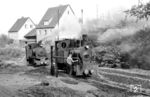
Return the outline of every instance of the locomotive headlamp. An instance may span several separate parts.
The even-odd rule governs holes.
[[[89,49],[89,45],[86,45],[85,48],[87,51]]]
[[[91,74],[95,73],[94,72],[93,68],[92,71],[91,69],[89,73]]]
[[[86,74],[87,76],[89,72],[86,68],[84,71],[85,76]]]
[[[88,49],[89,47],[87,44],[86,48]]]
[[[47,64],[47,61],[45,61],[44,64]]]

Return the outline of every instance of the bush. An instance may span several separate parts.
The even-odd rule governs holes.
[[[123,47],[121,48],[123,52],[123,49],[131,49],[129,50],[125,50],[128,56],[125,57],[129,58],[128,61],[128,62],[132,68],[150,69],[150,60],[149,62],[150,58],[149,60],[150,56],[150,45],[149,47],[150,41],[150,29],[149,28],[143,29],[137,31],[136,34],[135,34],[132,36],[119,40],[122,46],[123,44]],[[130,46],[127,48],[125,48],[125,44],[127,44]],[[115,44],[116,46],[118,45],[116,44]],[[135,45],[132,45],[133,44]]]
[[[23,50],[19,48],[14,48],[8,47],[6,48],[0,48],[0,58],[3,59],[8,59],[19,58],[24,55],[24,51]]]
[[[129,64],[131,67],[135,68],[150,69],[150,47],[150,28],[142,28],[149,25],[148,21],[142,20],[136,23],[134,18],[129,18],[128,16],[128,19],[124,19],[124,18],[113,20],[117,22],[113,23],[113,22],[108,20],[104,21],[100,20],[94,20],[88,21],[86,25],[84,25],[81,33],[86,33],[92,41],[94,46],[104,45],[105,48],[105,46],[107,47],[111,46],[112,47],[116,47],[115,50],[118,46],[121,50],[121,52],[126,53],[124,56],[128,58],[128,60],[126,60]],[[100,55],[97,51],[96,59],[98,62],[99,64],[101,61],[101,53]],[[114,52],[113,54],[115,54]]]
[[[149,59],[150,55],[149,50],[150,52],[150,45],[149,47],[150,41],[150,28],[146,28],[146,29],[139,30],[132,38],[132,42],[138,44],[138,45],[131,53],[132,58],[131,62],[132,64],[136,64],[137,66],[138,67],[144,69],[150,69],[150,63]]]
[[[8,38],[6,35],[2,34],[1,36],[0,34],[0,47],[4,47],[5,46],[13,43],[14,42],[13,39]]]

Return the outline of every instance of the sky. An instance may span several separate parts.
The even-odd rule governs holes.
[[[83,9],[84,16],[83,14],[83,16],[85,21],[90,19],[94,19],[98,17],[105,16],[111,13],[113,13],[122,9],[126,9],[131,8],[132,5],[137,4],[138,4],[138,0],[0,0],[0,13],[1,11],[0,20],[0,34],[7,34],[8,32],[8,31],[16,21],[18,18],[25,17],[30,17],[37,25],[47,10],[49,8],[55,6],[66,4],[70,4],[75,13],[75,14],[77,17],[81,17],[81,9]],[[142,0],[145,1],[149,1],[147,0]]]

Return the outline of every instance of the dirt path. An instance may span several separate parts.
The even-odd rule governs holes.
[[[2,86],[14,91],[19,89],[23,89],[34,86],[35,85],[39,84],[43,81],[46,81],[50,83],[50,86],[55,87],[66,87],[70,88],[74,90],[83,91],[85,92],[89,90],[95,90],[98,89],[93,86],[87,83],[83,82],[79,82],[76,84],[71,84],[64,81],[64,79],[67,79],[63,77],[61,77],[57,78],[52,76],[46,76],[43,78],[42,79],[39,75],[38,77],[34,75],[35,76],[29,75],[27,75],[22,72],[14,74],[0,74],[0,86]],[[75,81],[77,81],[70,78],[66,78],[70,81],[72,80],[72,82]]]
[[[21,89],[29,87],[40,83],[41,82],[33,78],[26,76],[28,75],[23,75],[22,73],[18,73],[16,74],[0,74],[0,86],[3,86],[9,88],[10,90],[14,90],[14,91],[18,89]]]
[[[125,90],[110,86],[108,84],[104,84],[102,83],[107,83],[102,77],[98,77],[96,78],[92,77],[88,79],[78,78],[71,77],[67,75],[63,76],[61,75],[57,78],[53,76],[43,74],[36,72],[40,70],[38,68],[35,73],[33,72],[26,73],[24,72],[19,72],[11,74],[0,74],[0,95],[2,94],[3,96],[1,97],[12,97],[12,95],[16,95],[18,92],[19,89],[19,96],[17,97],[46,97],[48,96],[41,96],[41,93],[43,94],[42,95],[48,95],[46,94],[53,95],[52,97],[59,97],[55,95],[59,90],[59,94],[60,96],[62,92],[63,95],[79,95],[77,96],[68,96],[71,97],[139,97],[139,96],[143,97],[147,97],[149,96],[134,95],[131,93],[127,93]],[[45,82],[49,84],[48,86],[41,86],[41,82],[42,83]],[[73,94],[68,94],[71,92]],[[26,95],[29,94],[30,94],[30,96]],[[65,97],[67,96],[63,96],[61,97]],[[43,70],[39,71],[42,72],[42,71]],[[51,92],[52,90],[53,92],[53,93]],[[40,92],[42,91],[44,92]],[[50,95],[49,97],[51,97]]]

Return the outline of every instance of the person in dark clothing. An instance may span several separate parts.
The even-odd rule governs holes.
[[[28,47],[27,54],[27,58],[28,58],[27,60],[29,63],[30,66],[33,62],[33,58],[32,57],[33,53],[31,45],[29,45]]]

